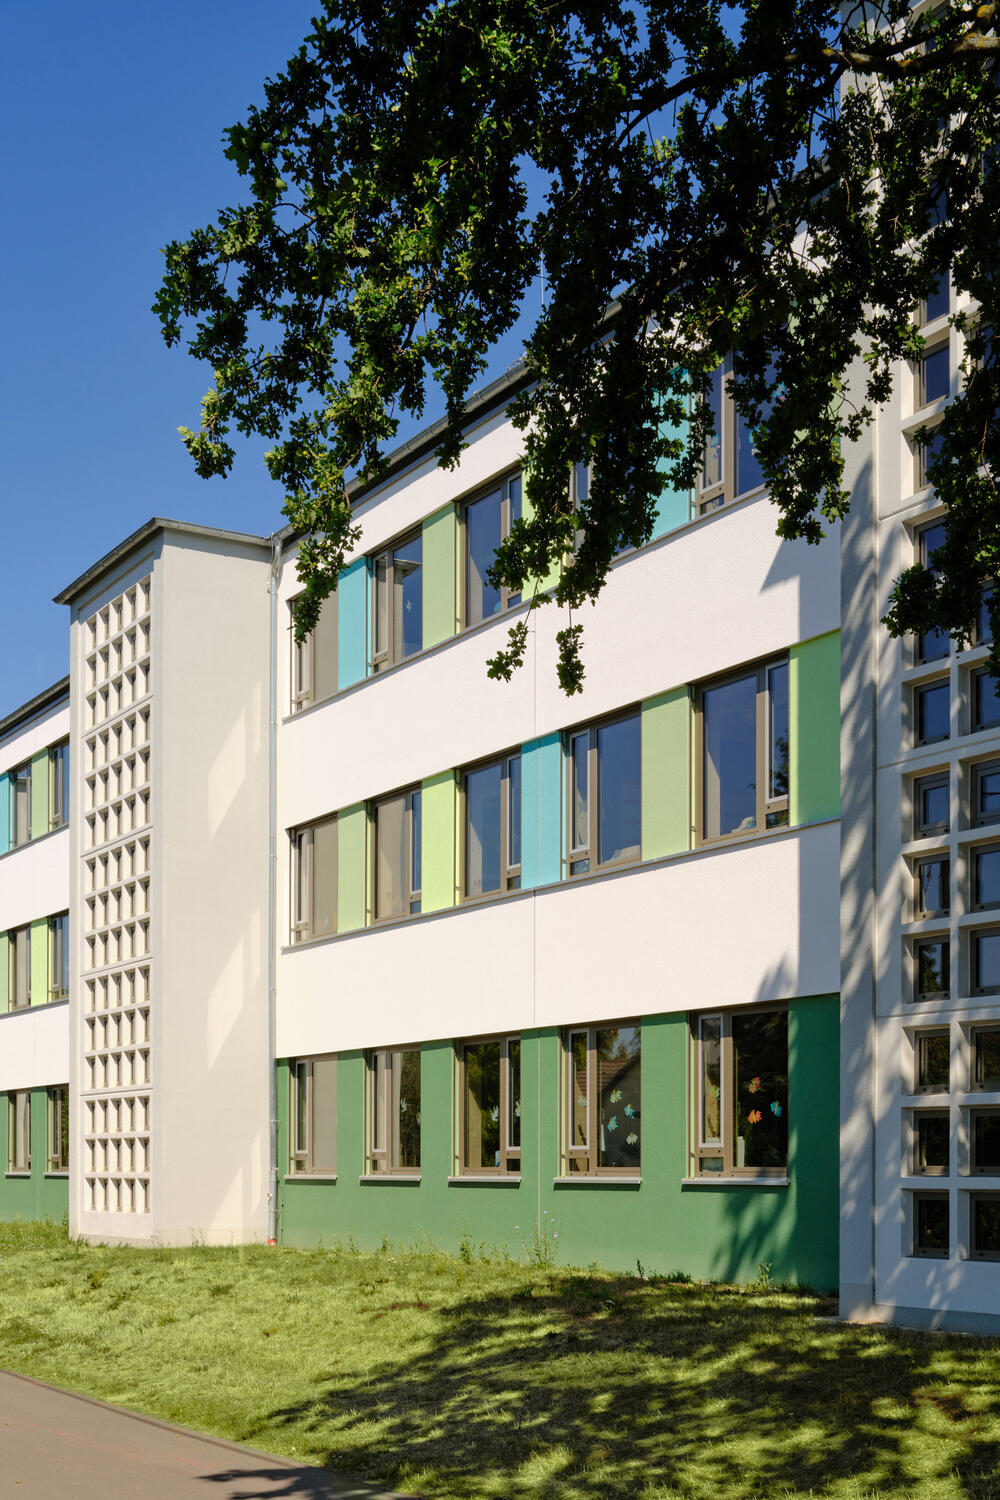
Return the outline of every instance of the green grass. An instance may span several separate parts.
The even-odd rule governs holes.
[[[1000,1345],[991,1341],[829,1323],[830,1304],[812,1296],[521,1266],[507,1260],[390,1249],[367,1255],[342,1247],[313,1251],[251,1247],[140,1250],[81,1245],[53,1226],[0,1225],[0,1365],[204,1431],[429,1497],[513,1497],[752,1500],[807,1496],[1000,1500]]]

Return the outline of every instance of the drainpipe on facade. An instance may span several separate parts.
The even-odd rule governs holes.
[[[267,1244],[276,1245],[278,1180],[278,1130],[275,1045],[276,1035],[276,772],[277,698],[277,589],[282,545],[275,534],[272,538],[272,555],[269,580],[268,776],[267,974],[268,978],[268,1040],[269,1146]]]

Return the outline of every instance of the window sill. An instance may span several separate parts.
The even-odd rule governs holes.
[[[384,1172],[385,1173],[363,1174],[359,1177],[359,1182],[364,1185],[373,1184],[388,1184],[418,1186],[422,1182],[420,1173]]]
[[[338,1179],[337,1173],[288,1172],[285,1177],[285,1183],[336,1183]]]
[[[466,1184],[503,1186],[508,1187],[519,1187],[521,1180],[520,1174],[510,1174],[512,1173],[480,1174],[469,1173],[462,1175],[449,1176],[447,1180],[449,1185],[462,1185]]]
[[[69,1002],[65,999],[60,1001],[47,1001],[39,1004],[19,1006],[0,1013],[0,1021],[15,1016],[37,1014],[44,1010],[55,1008],[59,1006],[67,1006]]]
[[[69,824],[63,824],[53,829],[48,829],[21,843],[14,845],[0,853],[0,859],[9,857],[37,845],[58,834],[68,830]]]
[[[763,1187],[789,1187],[790,1179],[786,1176],[754,1176],[717,1173],[681,1178],[681,1187],[710,1187],[722,1184],[726,1186],[738,1186],[758,1188]]]
[[[574,1176],[561,1176],[553,1179],[553,1186],[557,1188],[578,1187],[599,1187],[606,1186],[640,1188],[642,1181],[641,1176],[635,1175],[626,1175],[618,1176],[610,1174],[606,1175],[588,1174],[582,1173]]]
[[[67,1170],[51,1171],[46,1171],[43,1175],[46,1180],[67,1180],[69,1176],[68,1168]]]
[[[4,1174],[7,1179],[13,1179],[30,1180],[32,1174],[30,1170],[24,1171],[8,1171]]]

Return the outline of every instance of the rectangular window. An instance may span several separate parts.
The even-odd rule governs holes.
[[[566,1111],[564,1171],[567,1175],[639,1174],[641,1161],[641,1029],[638,1021],[569,1030],[564,1039]]]
[[[372,669],[376,673],[405,660],[423,649],[422,606],[422,535],[418,532],[371,558],[370,565],[373,588]]]
[[[918,532],[918,551],[921,564],[933,574],[933,559],[936,552],[945,543],[945,529],[943,521],[937,521]],[[950,649],[950,638],[947,632],[936,629],[919,634],[917,641],[917,656],[919,661],[928,661],[947,656]]]
[[[951,394],[951,367],[949,342],[945,340],[927,348],[916,366],[916,387],[915,398],[917,410]]]
[[[30,1091],[25,1090],[8,1093],[8,1173],[29,1173],[31,1166],[30,1119]]]
[[[1000,844],[981,848],[970,849],[972,873],[972,904],[975,909],[984,909],[1000,905]]]
[[[49,960],[48,997],[50,1001],[59,1001],[69,999],[69,914],[67,912],[48,917],[48,956]]]
[[[30,926],[10,930],[8,936],[9,984],[9,1009],[13,1011],[30,1005],[31,973],[31,959]]]
[[[971,949],[972,991],[976,994],[1000,994],[1000,928],[974,930],[970,935]]]
[[[915,1039],[915,1093],[948,1093],[950,1085],[950,1042],[948,1030],[944,1029],[919,1033]]]
[[[1000,1110],[992,1109],[975,1109],[970,1112],[972,1159],[972,1172],[977,1175],[1000,1176]]]
[[[509,1037],[459,1043],[460,1145],[460,1168],[463,1173],[516,1174],[520,1172],[521,1133],[521,1044],[519,1038]]]
[[[950,860],[942,855],[917,861],[915,869],[916,910],[918,917],[928,917],[946,915],[950,908]]]
[[[950,824],[949,791],[949,777],[947,771],[933,776],[916,779],[914,783],[913,805],[914,821],[913,838],[920,838],[937,836],[948,831]],[[998,773],[997,790],[998,816],[1000,816],[1000,773]]]
[[[338,596],[334,593],[324,599],[315,628],[301,641],[296,640],[293,629],[291,635],[292,657],[292,711],[296,711],[336,695],[338,688]],[[291,603],[293,626],[295,600]]]
[[[701,787],[700,838],[705,841],[788,825],[789,722],[788,662],[779,660],[701,687],[698,694]]]
[[[421,1057],[419,1049],[388,1049],[371,1052],[368,1061],[368,1163],[370,1173],[389,1174],[411,1174],[419,1172],[421,1155]]]
[[[568,863],[570,876],[584,874],[600,868],[635,861],[641,857],[641,748],[640,715],[636,713],[597,726],[572,732],[567,735]]]
[[[938,423],[927,427],[921,440],[914,447],[915,467],[915,489],[919,490],[931,484],[929,472],[930,467],[937,459],[940,453],[943,437],[943,427]]]
[[[698,480],[696,501],[699,514],[704,514],[763,487],[764,479],[755,447],[754,436],[743,417],[737,412],[730,388],[731,357],[726,359],[712,374],[707,401],[713,429],[707,438],[701,471]]]
[[[973,1083],[975,1088],[990,1091],[1000,1090],[1000,1027],[981,1027],[973,1031]]]
[[[55,829],[67,826],[69,821],[69,742],[65,741],[50,747],[48,752],[50,828]]]
[[[521,756],[515,754],[465,772],[463,779],[464,832],[464,895],[468,899],[520,888],[521,842]]]
[[[9,793],[10,799],[9,822],[11,845],[16,848],[28,842],[31,837],[31,762],[12,770],[9,774]]]
[[[691,1157],[691,1175],[785,1175],[788,1164],[788,1011],[783,1008],[763,1011],[752,1009],[693,1016],[690,1023],[693,1063],[693,1122]]]
[[[296,943],[334,934],[337,930],[338,854],[338,824],[335,816],[294,831],[291,836],[292,860],[292,941]]]
[[[419,913],[421,909],[421,793],[418,787],[373,804],[372,816],[374,843],[374,918],[378,921]]]
[[[293,1061],[290,1068],[291,1168],[293,1173],[334,1175],[336,1171],[337,1072],[335,1055],[326,1055]]]
[[[520,604],[522,595],[505,587],[497,587],[489,581],[488,576],[501,542],[509,536],[514,524],[522,516],[522,486],[520,473],[515,473],[506,477],[487,493],[469,502],[464,509],[464,564],[465,580],[464,623],[469,627]]]
[[[919,305],[919,322],[924,325],[949,314],[951,306],[950,297],[950,274],[946,269],[940,276],[936,284]]]
[[[973,1259],[1000,1261],[1000,1195],[972,1194],[970,1202],[971,1235],[972,1239],[971,1252]]]
[[[914,689],[914,705],[916,741],[920,746],[948,739],[950,733],[950,708],[951,700],[949,683],[947,679]]]
[[[48,1089],[47,1130],[48,1137],[47,1148],[47,1165],[46,1169],[49,1174],[60,1174],[67,1173],[69,1169],[69,1093],[68,1084]]]
[[[947,1175],[949,1168],[950,1134],[950,1122],[948,1109],[915,1112],[912,1123],[913,1173],[919,1175]]]
[[[976,766],[973,775],[973,821],[978,826],[1000,820],[1000,762],[993,760]]]
[[[933,938],[916,942],[914,946],[916,990],[916,1000],[923,1001],[939,998],[948,995],[950,987],[950,942],[943,938]]]
[[[972,673],[971,681],[972,697],[972,721],[971,726],[972,732],[1000,727],[1000,697],[997,693],[998,681],[984,668]]]
[[[930,1258],[947,1258],[950,1246],[949,1202],[947,1193],[914,1193],[912,1205],[912,1226],[913,1232],[912,1255]]]

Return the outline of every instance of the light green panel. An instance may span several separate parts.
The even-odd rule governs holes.
[[[365,805],[359,804],[341,811],[338,816],[338,932],[345,932],[362,928],[366,925],[368,898],[367,877],[367,841],[368,819]]]
[[[30,928],[30,1004],[34,1006],[47,1004],[49,1000],[48,983],[48,921],[43,918],[32,922]]]
[[[49,784],[48,750],[35,754],[31,762],[31,838],[38,838],[50,831]]]
[[[789,818],[792,825],[840,817],[840,631],[817,637],[792,647],[789,654]]]
[[[548,571],[538,582],[538,593],[544,593],[555,587],[558,583],[561,575],[561,565],[553,564]],[[522,493],[522,513],[526,521],[532,517],[534,508],[528,490],[528,481],[526,473],[522,473],[523,484]],[[526,598],[530,593],[530,587],[524,591]]]
[[[691,846],[691,703],[689,689],[683,687],[642,702],[641,710],[642,822],[642,859],[652,859],[679,853]]]
[[[454,505],[449,505],[426,519],[423,524],[423,647],[429,648],[453,636],[459,627],[457,578],[458,574],[458,521]]]
[[[456,905],[456,828],[457,792],[455,772],[447,771],[422,782],[421,817],[422,822],[421,875],[422,885],[421,910],[425,913],[444,909]]]
[[[3,931],[0,935],[0,1014],[6,1013],[9,1009],[10,1000],[9,991],[10,969],[10,946],[8,933]],[[2,1095],[0,1095],[0,1105],[2,1105]]]

